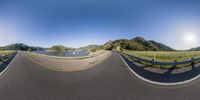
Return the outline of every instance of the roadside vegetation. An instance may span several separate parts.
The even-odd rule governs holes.
[[[155,60],[153,61],[168,62],[174,62],[175,60],[178,61],[188,60],[192,58],[199,58],[200,56],[200,51],[185,51],[179,52],[173,51],[167,52],[169,51],[137,51],[127,50],[123,50],[123,53],[131,54],[132,55],[146,59],[152,60],[153,59]]]
[[[159,62],[178,62],[186,60],[190,60],[193,58],[200,58],[200,51],[196,51],[199,48],[194,48],[187,51],[177,51],[170,47],[164,44],[151,40],[146,40],[145,38],[141,37],[136,37],[132,39],[120,39],[112,41],[109,41],[103,45],[90,45],[83,48],[81,49],[85,49],[90,51],[93,52],[101,50],[109,50],[121,52],[145,59],[151,60]],[[175,66],[168,66],[152,65],[148,63],[140,61],[134,59],[130,59],[130,60],[134,60],[142,64],[149,66],[163,68],[171,68]],[[190,64],[192,63],[187,63],[189,64],[177,65],[176,68],[180,68],[188,66],[192,65]],[[197,63],[199,62],[195,62],[193,63]],[[193,51],[194,49],[195,51]]]
[[[6,55],[16,52],[15,50],[0,50],[0,55]]]
[[[191,60],[193,58],[200,58],[200,51],[169,51],[171,52],[167,51],[139,51],[127,50],[123,50],[123,53],[132,55],[138,57],[150,60],[161,62],[177,62],[187,60]],[[147,66],[161,68],[171,68],[175,66],[166,66],[153,65],[145,62],[139,61],[135,59],[131,59],[130,57],[126,56],[130,60],[135,61],[139,63],[143,64]],[[181,68],[186,67],[191,65],[191,63],[187,63],[189,64],[178,65],[174,67],[177,68]],[[197,62],[193,62],[195,63],[199,63],[199,61]]]
[[[1,63],[9,59],[12,54],[16,52],[15,50],[0,50],[0,61]]]

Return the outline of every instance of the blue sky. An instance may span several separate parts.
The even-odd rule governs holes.
[[[90,44],[103,44],[109,40],[124,38],[129,39],[139,36],[143,37],[149,40],[154,40],[163,43],[172,47],[178,49],[182,50],[187,49],[194,47],[200,46],[200,41],[198,37],[200,37],[200,1],[196,0],[186,0],[188,1],[180,0],[17,0],[0,0],[0,46],[18,42],[21,42],[29,45],[36,46],[51,47],[49,46],[60,44],[64,45],[68,47],[79,47],[84,46]]]

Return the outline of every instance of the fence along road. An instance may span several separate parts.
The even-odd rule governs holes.
[[[200,81],[199,79],[186,85],[176,86],[171,87],[165,86],[160,86],[154,85],[144,82],[131,73],[122,60],[118,54],[114,52],[106,60],[92,68],[83,71],[77,72],[60,72],[48,70],[40,66],[28,59],[29,56],[22,52],[18,52],[13,61],[10,65],[10,67],[4,74],[0,76],[0,100],[134,100],[181,100],[195,100],[200,97]]]
[[[174,67],[170,68],[165,72],[163,73],[159,73],[151,71],[144,69],[146,67],[142,67],[138,66],[123,55],[121,55],[125,62],[127,63],[128,67],[136,76],[144,81],[154,84],[159,85],[176,85],[185,84],[195,80],[199,78],[200,76],[200,64],[192,64],[192,66],[187,68],[189,69],[188,70],[183,72],[173,73],[172,72],[174,69]],[[143,59],[141,57],[142,61],[148,61],[152,64],[155,64],[154,61]],[[197,60],[192,60],[188,61],[184,61],[178,64],[189,62],[187,63],[192,63],[192,61],[199,61]],[[138,57],[135,57],[131,55],[127,55],[132,58],[133,57],[134,59],[138,58],[137,60],[141,59]],[[167,64],[165,63],[160,62],[162,63],[156,63],[160,65],[165,65]],[[177,64],[171,63],[167,63],[169,65],[171,65],[175,66]],[[154,68],[154,70],[158,71],[163,69],[158,69]]]
[[[10,65],[9,64],[12,60],[16,54],[18,52],[14,52],[9,54],[4,55],[0,55],[0,75],[1,75],[5,72],[8,67],[6,67]]]
[[[124,54],[123,52],[123,54],[135,59],[140,61],[148,63],[154,65],[167,66],[173,66],[186,64],[191,63],[191,64],[196,61],[200,61],[200,58],[193,58],[190,60],[186,60],[178,62],[159,62],[146,59],[145,59],[138,57],[128,54]]]

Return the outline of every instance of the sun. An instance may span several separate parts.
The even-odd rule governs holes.
[[[189,32],[190,33],[185,33],[183,36],[183,42],[187,44],[191,44],[191,45],[197,42],[197,37],[195,33]]]

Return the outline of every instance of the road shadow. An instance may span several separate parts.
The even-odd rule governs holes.
[[[188,80],[195,77],[196,76],[200,74],[200,68],[199,64],[198,66],[195,66],[193,63],[192,66],[191,70],[185,71],[186,72],[176,73],[171,74],[173,73],[171,72],[175,70],[175,67],[170,68],[169,70],[164,73],[158,73],[150,71],[144,69],[144,67],[141,67],[135,64],[122,55],[121,55],[126,62],[134,72],[135,72],[139,75],[143,77],[152,81],[159,82],[169,83],[180,82]]]

